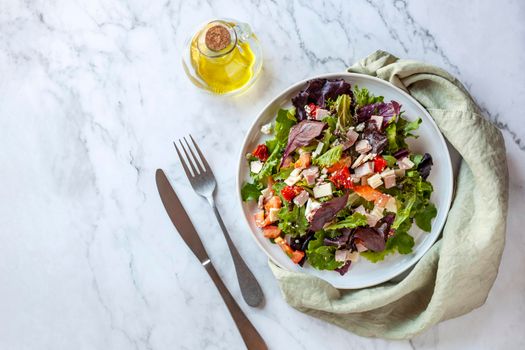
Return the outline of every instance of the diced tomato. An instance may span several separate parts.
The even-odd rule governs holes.
[[[280,237],[275,238],[274,241],[275,243],[279,245],[284,252],[290,257],[291,257],[294,251],[293,250],[286,242],[283,238],[279,236]]]
[[[290,201],[302,191],[302,188],[299,186],[286,186],[281,190],[281,194],[285,200]]]
[[[299,159],[295,162],[294,167],[297,168],[306,168],[310,166],[311,160],[311,156],[309,152],[305,152],[300,155]]]
[[[387,161],[382,157],[380,156],[376,156],[374,159],[374,170],[376,173],[380,173],[381,172],[385,169],[387,165]]]
[[[277,226],[273,225],[269,225],[265,227],[264,226],[263,231],[264,237],[269,238],[275,238],[279,237],[281,233],[281,229]]]
[[[264,162],[265,161],[268,159],[269,155],[268,147],[264,144],[259,144],[254,150],[252,153],[253,156],[258,158],[259,159]]]
[[[351,165],[351,157],[343,157],[345,158],[341,158],[338,162],[327,168],[327,170],[330,174],[331,173],[335,172],[343,168],[348,167]]]
[[[304,258],[305,254],[303,251],[297,250],[292,253],[291,260],[296,264],[297,264]]]
[[[309,103],[308,106],[310,110],[310,115],[314,117],[316,116],[317,112],[317,110],[319,107],[313,103]]]
[[[351,189],[355,186],[354,185],[351,179],[351,175],[349,170],[348,167],[343,167],[332,174],[329,179],[337,188],[344,188]]]
[[[387,204],[391,197],[390,195],[384,194],[377,190],[367,185],[361,186],[354,186],[354,190],[357,194],[363,198],[368,201],[372,201],[380,207],[384,208]]]
[[[270,209],[274,208],[278,209],[281,208],[282,204],[282,202],[279,196],[274,196],[269,200],[268,200],[264,207],[267,213],[268,212],[270,211]]]
[[[374,201],[379,198],[382,194],[380,191],[376,190],[371,187],[367,185],[359,185],[361,186],[356,186],[354,187],[354,191],[360,196],[364,198],[365,200],[370,201]]]
[[[265,217],[264,212],[265,211],[261,210],[254,214],[254,220],[257,227],[264,227],[265,225]]]

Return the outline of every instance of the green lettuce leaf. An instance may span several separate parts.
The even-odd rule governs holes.
[[[366,226],[367,224],[367,219],[365,215],[359,213],[355,213],[337,222],[326,227],[324,228],[327,230],[333,230],[345,228],[355,228],[359,226]]]
[[[277,114],[275,126],[275,138],[278,143],[286,144],[288,140],[288,137],[290,129],[297,121],[295,115],[295,109],[293,108],[288,110],[284,109],[280,109]]]
[[[398,160],[394,157],[390,155],[382,155],[382,156],[385,160],[387,163],[388,167],[394,167],[397,161]]]
[[[356,85],[355,85],[354,90],[354,97],[356,101],[356,106],[360,107],[379,102],[383,102],[384,99],[383,96],[375,96],[368,91],[369,90],[365,88],[359,89],[360,88]]]
[[[395,231],[395,234],[387,240],[385,250],[381,252],[364,252],[360,254],[367,259],[373,262],[381,261],[389,254],[397,252],[401,254],[410,254],[414,245],[414,238],[408,233],[415,220],[416,225],[425,231],[430,232],[432,219],[436,216],[437,210],[433,203],[430,202],[430,197],[433,190],[431,183],[423,179],[418,171],[408,171],[401,182],[401,189],[396,187],[385,191],[394,196],[399,204],[399,208],[392,227]]]
[[[417,226],[423,230],[427,232],[431,232],[431,223],[432,219],[436,217],[437,213],[437,209],[433,203],[429,203],[429,204],[425,206],[419,211],[415,214],[415,221]]]
[[[351,97],[347,94],[343,94],[338,97],[336,101],[334,106],[337,114],[337,128],[343,130],[352,125],[353,123],[352,117],[350,109],[352,101]]]
[[[299,207],[294,205],[292,210],[290,210],[285,205],[279,212],[279,222],[278,226],[285,234],[289,234],[293,237],[302,236],[306,234],[309,224],[305,216],[305,206]]]
[[[417,136],[411,132],[418,129],[422,121],[421,118],[411,122],[401,117],[396,117],[398,118],[392,120],[387,126],[385,130],[386,135],[388,143],[387,148],[387,152],[392,154],[399,150],[403,148],[407,148],[406,138],[411,137],[417,138]]]
[[[241,196],[243,201],[254,200],[258,200],[258,199],[261,194],[261,185],[257,183],[247,183],[249,182],[245,183],[241,189]]]
[[[254,180],[259,182],[268,176],[273,174],[274,172],[278,170],[283,148],[285,148],[281,145],[277,145],[274,149],[268,158],[264,163],[261,170],[258,174],[253,174],[252,177]]]
[[[324,244],[325,232],[321,230],[315,233],[314,239],[309,242],[308,247],[306,251],[306,255],[309,263],[313,267],[320,270],[334,270],[340,267],[344,264],[335,260],[335,252],[337,248],[334,246],[325,246]]]
[[[288,178],[290,174],[294,169],[294,168],[295,167],[291,166],[286,168],[281,168],[277,173],[273,175],[273,179],[276,180],[284,180]]]
[[[272,189],[273,189],[275,194],[279,196],[282,202],[284,203],[285,200],[281,193],[281,190],[288,185],[285,183],[281,181],[278,181],[273,184]]]
[[[334,164],[340,160],[342,153],[342,146],[338,145],[325,152],[325,153],[315,159],[314,158],[314,163],[321,166],[328,167]]]

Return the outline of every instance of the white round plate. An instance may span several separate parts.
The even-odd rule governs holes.
[[[243,214],[251,230],[251,234],[258,244],[273,262],[286,270],[306,273],[323,279],[339,289],[354,289],[368,287],[385,282],[399,275],[415,264],[428,250],[436,240],[444,225],[451,202],[453,190],[453,174],[450,156],[444,138],[433,120],[426,110],[415,100],[409,95],[400,89],[383,80],[365,75],[350,73],[334,73],[313,77],[297,83],[287,89],[271,101],[257,117],[246,135],[239,157],[239,162],[237,178],[237,186],[238,198],[241,203]],[[352,264],[348,272],[343,276],[334,271],[322,271],[314,269],[306,263],[302,268],[291,261],[277,245],[273,244],[263,236],[260,229],[255,226],[253,216],[256,210],[256,203],[250,202],[243,202],[240,195],[240,189],[243,183],[249,179],[249,168],[244,156],[258,145],[274,135],[266,136],[260,132],[261,126],[275,119],[277,111],[281,108],[290,108],[292,97],[305,88],[307,81],[316,78],[337,79],[342,78],[353,86],[366,87],[372,94],[384,96],[385,101],[395,100],[402,105],[403,115],[407,120],[414,120],[421,116],[422,122],[417,132],[419,138],[406,140],[412,152],[423,153],[428,152],[432,156],[434,164],[428,179],[435,189],[430,200],[437,206],[437,215],[432,224],[432,232],[428,233],[422,231],[414,224],[409,232],[415,238],[415,245],[411,254],[403,255],[395,253],[387,256],[384,261],[372,263],[363,258]]]

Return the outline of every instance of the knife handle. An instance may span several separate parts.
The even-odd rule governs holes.
[[[205,268],[218,290],[230,313],[238,329],[245,344],[249,350],[255,349],[258,350],[264,350],[268,349],[263,339],[238,305],[224,284],[211,262],[209,260],[203,264]]]

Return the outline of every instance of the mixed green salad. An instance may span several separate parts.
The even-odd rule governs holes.
[[[433,188],[428,179],[433,162],[429,153],[417,154],[410,151],[405,139],[414,137],[422,119],[411,121],[404,119],[400,104],[395,101],[385,102],[383,96],[374,96],[365,88],[353,87],[342,79],[331,80],[316,79],[308,82],[306,88],[292,98],[293,108],[279,110],[275,122],[263,126],[260,131],[273,137],[247,154],[251,180],[243,185],[241,194],[244,201],[257,201],[258,210],[253,218],[264,236],[281,247],[293,262],[302,266],[306,262],[316,269],[338,271],[342,276],[361,256],[373,262],[383,260],[386,255],[395,253],[406,254],[413,252],[414,238],[408,233],[413,223],[428,233],[437,211],[430,199]]]

